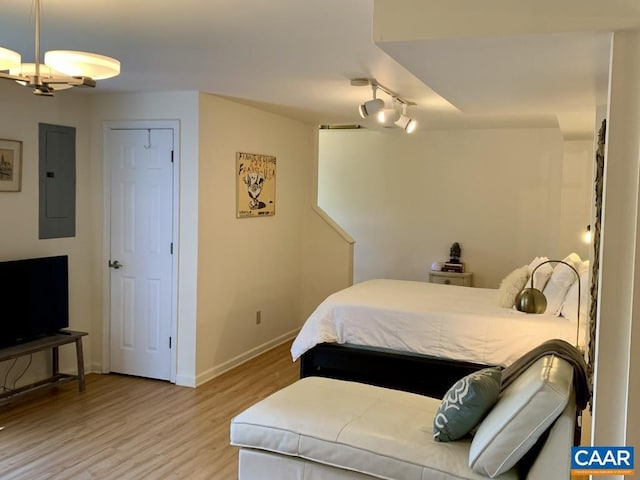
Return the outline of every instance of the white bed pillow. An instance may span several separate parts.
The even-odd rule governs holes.
[[[561,311],[561,315],[573,323],[578,322],[578,282],[576,280],[569,289],[565,298]],[[585,322],[588,316],[589,304],[589,292],[590,288],[589,281],[589,271],[587,270],[580,274],[580,318],[581,325]]]
[[[518,294],[524,287],[529,278],[529,270],[527,265],[515,269],[506,276],[501,282],[498,292],[498,306],[505,308],[511,308],[514,306],[515,300]]]
[[[542,291],[553,272],[553,264],[547,263],[536,270],[534,275],[533,284],[534,288]],[[549,260],[548,257],[535,257],[528,266],[529,276],[531,276],[536,267],[544,262]]]
[[[575,272],[569,267],[559,262],[553,269],[552,274],[544,288],[543,292],[547,300],[547,306],[546,313],[559,316],[562,308],[563,303],[568,291],[577,278]],[[572,253],[562,260],[577,270],[581,267],[582,261],[577,254]]]

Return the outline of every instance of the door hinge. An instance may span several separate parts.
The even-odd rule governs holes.
[[[169,347],[171,350],[172,346],[172,337],[169,337]]]
[[[171,154],[171,163],[174,163],[174,152],[172,149]]]
[[[170,254],[173,255],[174,245],[173,247],[173,242],[171,242],[170,247]]]

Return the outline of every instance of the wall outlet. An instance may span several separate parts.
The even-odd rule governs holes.
[[[261,311],[259,310],[257,311],[256,312],[256,325],[260,325],[261,323]]]

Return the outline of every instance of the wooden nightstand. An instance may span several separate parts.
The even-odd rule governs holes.
[[[429,282],[434,283],[450,285],[454,285],[472,287],[472,281],[473,273],[471,272],[458,273],[454,272],[430,271],[429,274]]]

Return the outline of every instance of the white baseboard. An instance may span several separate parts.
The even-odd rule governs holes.
[[[100,374],[105,373],[102,369],[102,364],[98,363],[90,363],[89,365],[89,369],[88,371],[85,365],[85,373],[96,373]]]
[[[176,378],[175,384],[178,386],[191,387],[193,388],[197,386],[195,377],[191,375],[177,375]]]
[[[298,328],[273,339],[248,351],[229,360],[220,365],[211,368],[196,376],[195,386],[199,386],[228,371],[277,346],[285,342],[294,338],[299,333],[299,328]],[[182,385],[177,379],[176,379],[177,384]]]

